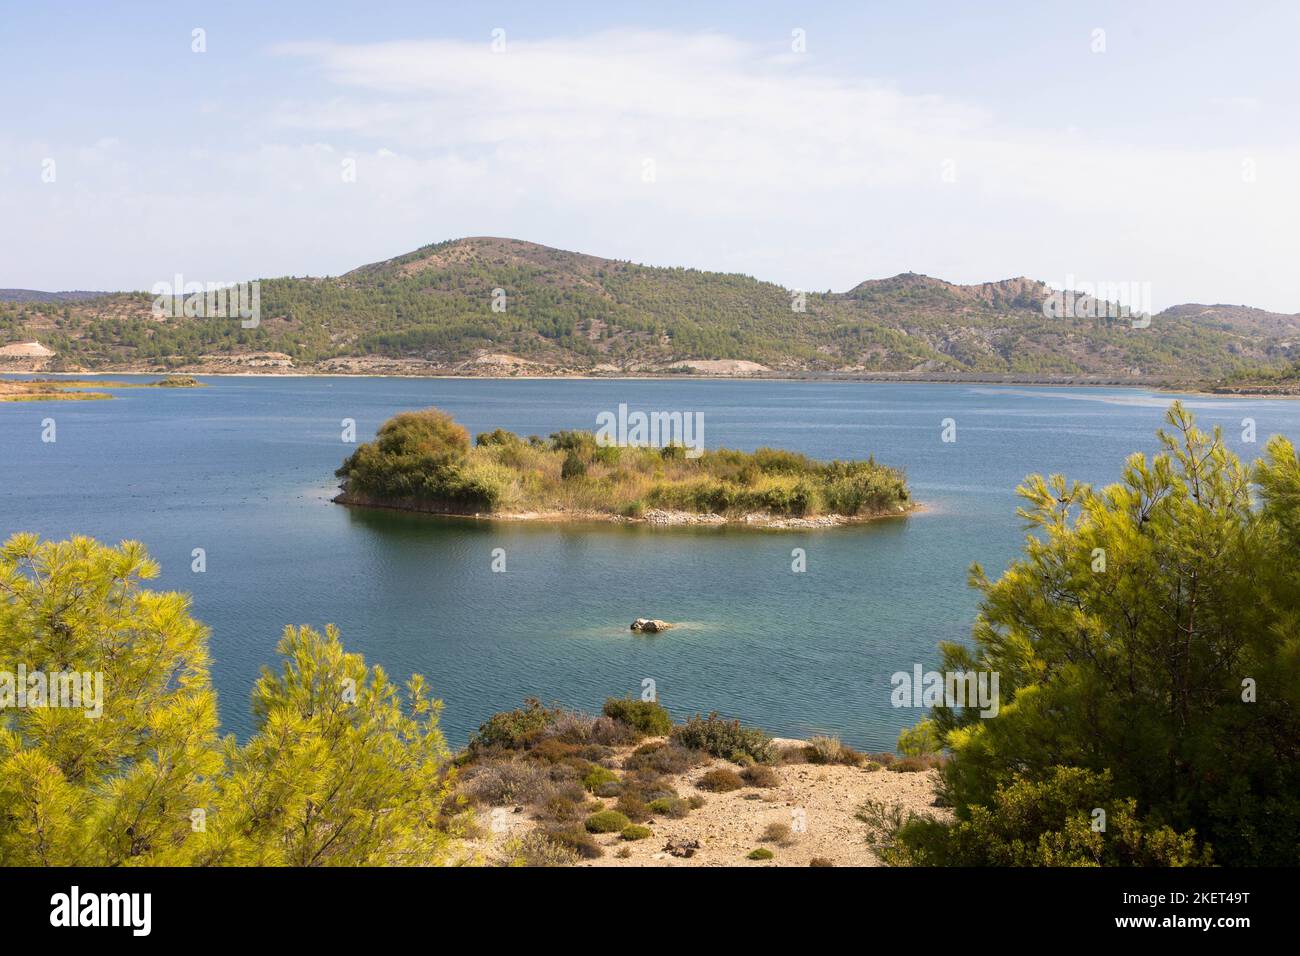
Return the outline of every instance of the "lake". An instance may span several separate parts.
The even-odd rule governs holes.
[[[339,625],[346,645],[399,679],[420,671],[446,703],[443,726],[456,747],[489,715],[533,697],[595,711],[606,696],[638,694],[647,678],[676,717],[717,709],[784,737],[831,733],[862,749],[892,749],[899,729],[916,721],[922,712],[889,706],[890,674],[936,664],[939,641],[968,641],[978,599],[965,583],[972,561],[996,576],[1024,541],[1014,488],[1028,472],[1058,472],[1093,483],[1114,482],[1128,453],[1156,448],[1155,432],[1173,396],[1139,390],[955,385],[686,380],[460,380],[298,377],[204,378],[206,389],[123,389],[112,402],[0,403],[0,532],[142,540],[164,569],[154,586],[190,592],[195,616],[208,624],[223,726],[243,738],[251,729],[248,694],[286,624]],[[437,405],[474,432],[502,427],[525,435],[596,426],[596,416],[622,403],[634,410],[703,412],[705,446],[790,448],[821,458],[874,457],[904,469],[924,513],[847,528],[789,531],[492,523],[347,509],[331,503],[334,470],[355,446],[342,442],[342,419],[353,419],[361,442],[395,411]],[[1187,397],[1202,426],[1223,425],[1229,448],[1252,459],[1273,432],[1300,441],[1300,403],[1276,400]],[[636,637],[627,627],[639,615],[680,623],[665,635]],[[1256,419],[1258,444],[1241,441],[1244,417]],[[56,419],[57,442],[41,442],[44,418]],[[807,572],[791,572],[794,548],[805,549]],[[941,442],[942,421],[955,420],[956,442]],[[206,551],[206,572],[190,570],[195,548]],[[505,549],[506,573],[491,571],[496,548]]]

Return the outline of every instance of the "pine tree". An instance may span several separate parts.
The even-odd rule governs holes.
[[[287,628],[279,647],[282,670],[264,672],[254,691],[257,732],[241,747],[232,736],[219,741],[216,697],[210,683],[207,630],[190,616],[187,597],[141,587],[159,571],[138,542],[124,542],[114,549],[81,536],[65,542],[42,542],[34,535],[20,533],[0,547],[0,672],[102,674],[102,713],[88,717],[91,701],[72,707],[26,706],[0,698],[0,866],[39,865],[265,864],[314,865],[434,864],[444,861],[452,840],[450,755],[438,725],[440,707],[419,675],[410,678],[404,696],[379,669],[344,651],[336,629]]]
[[[1059,779],[1062,766],[1104,775],[1116,801],[1131,800],[1143,821],[1194,836],[1221,864],[1300,863],[1300,463],[1290,442],[1274,437],[1253,470],[1228,450],[1219,431],[1205,435],[1177,402],[1166,416],[1174,433],[1158,433],[1165,450],[1148,461],[1141,453],[1129,457],[1119,483],[1098,491],[1058,476],[1029,478],[1019,491],[1029,504],[1019,511],[1030,527],[1024,555],[993,582],[975,565],[971,582],[984,593],[972,650],[952,643],[942,647],[946,671],[988,670],[1000,674],[1001,707],[996,717],[982,719],[977,708],[937,709],[933,719],[952,755],[943,772],[945,793],[963,822],[1007,801],[1008,789]],[[1037,835],[1077,827],[1096,807],[1079,805]],[[935,848],[934,834],[917,827],[913,849]]]

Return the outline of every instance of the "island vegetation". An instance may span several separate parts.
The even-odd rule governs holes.
[[[471,447],[468,432],[443,411],[430,409],[398,414],[382,425],[374,441],[360,445],[335,473],[344,480],[339,503],[390,507],[447,514],[501,516],[543,515],[632,520],[670,520],[679,515],[714,516],[721,520],[854,520],[906,512],[912,504],[905,478],[898,470],[868,460],[819,462],[799,453],[763,448],[751,453],[726,449],[710,450],[690,458],[684,446],[644,447],[602,445],[590,431],[560,431],[545,439],[535,436],[524,438],[502,429],[480,434]]]
[[[203,383],[190,376],[169,376],[161,380],[146,383],[124,382],[109,380],[41,379],[20,379],[0,380],[0,401],[16,402],[105,400],[113,397],[107,390],[154,387],[167,388],[188,388],[203,387]]]

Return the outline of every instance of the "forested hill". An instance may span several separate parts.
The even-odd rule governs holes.
[[[436,244],[335,277],[262,279],[260,325],[250,330],[227,318],[154,318],[147,293],[120,293],[87,299],[7,300],[0,294],[0,344],[36,341],[57,352],[46,368],[126,369],[379,371],[478,374],[715,372],[882,374],[921,378],[1081,379],[1154,382],[1221,380],[1263,367],[1283,367],[1300,352],[1300,318],[1234,306],[1179,305],[1156,315],[1145,329],[1125,319],[1047,318],[1041,306],[1050,289],[1025,277],[964,287],[917,274],[867,281],[845,292],[808,292],[798,312],[793,290],[742,275],[636,265],[509,239],[469,238]]]

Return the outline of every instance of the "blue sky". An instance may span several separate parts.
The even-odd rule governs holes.
[[[179,272],[200,282],[290,274],[334,274],[432,242],[464,235],[505,235],[632,261],[744,272],[800,289],[838,289],[908,269],[968,283],[1025,274],[1053,283],[1149,281],[1156,308],[1181,301],[1232,302],[1300,312],[1300,296],[1290,279],[1300,205],[1300,71],[1294,63],[1300,4],[1002,3],[992,14],[976,4],[823,3],[503,4],[323,3],[5,4],[0,22],[0,288],[146,288]],[[193,30],[204,30],[205,52],[193,52]],[[504,49],[492,52],[493,29],[504,30]]]

